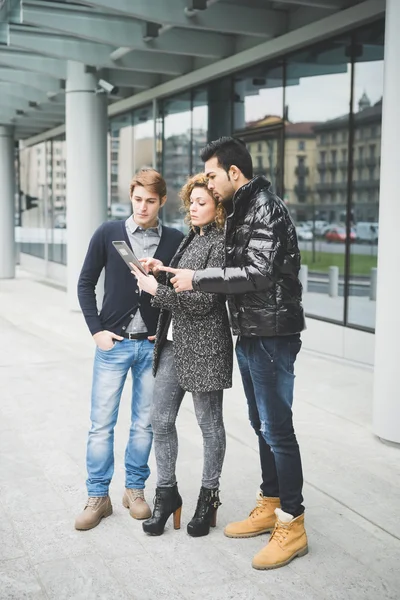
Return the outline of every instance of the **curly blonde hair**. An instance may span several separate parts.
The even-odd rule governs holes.
[[[208,189],[208,179],[204,173],[199,173],[190,177],[189,177],[186,184],[182,188],[179,195],[182,201],[182,211],[185,212],[185,221],[189,226],[193,227],[190,216],[190,198],[192,193],[195,188],[201,188],[206,189],[210,196],[214,200],[216,207],[216,215],[215,222],[218,228],[222,229],[224,226],[226,218],[226,213],[222,204],[216,200]]]

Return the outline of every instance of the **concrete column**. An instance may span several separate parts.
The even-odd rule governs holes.
[[[386,0],[385,56],[381,155],[378,266],[375,352],[373,432],[384,440],[400,444],[400,398],[398,381],[399,359],[398,341],[400,336],[400,313],[397,306],[400,288],[398,274],[398,254],[397,250],[398,228],[400,221],[400,204],[398,200],[398,142],[400,138],[400,120],[398,116],[398,106],[400,94],[400,71],[398,59],[400,55],[400,2],[396,0]]]
[[[66,156],[67,166],[66,170],[67,184],[67,275],[68,303],[71,310],[79,310],[76,288],[78,278],[91,236],[99,225],[107,219],[107,99],[105,93],[96,93],[97,79],[94,74],[85,72],[84,64],[68,61],[66,92]]]
[[[234,130],[240,130],[246,128],[245,115],[245,104],[246,80],[235,81],[234,92],[234,107],[233,105]]]
[[[15,205],[15,183],[14,160],[14,140],[13,131],[11,127],[0,125],[0,238],[1,242],[0,251],[0,279],[15,278],[15,227],[14,223]]]
[[[231,78],[225,78],[225,79],[214,81],[209,84],[208,91],[208,139],[211,141],[223,136],[228,136],[232,134],[233,102],[233,88]]]

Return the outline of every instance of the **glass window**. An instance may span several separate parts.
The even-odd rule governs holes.
[[[361,153],[366,168],[364,173],[356,169],[353,174],[352,223],[354,230],[354,241],[351,245],[350,252],[349,292],[348,305],[348,323],[373,329],[375,325],[375,290],[379,228],[380,140],[380,132],[382,115],[384,32],[383,21],[355,33],[356,57],[354,67],[354,118],[355,136],[366,140]],[[377,141],[373,144],[366,144],[372,138]]]
[[[347,157],[343,151],[347,148],[346,136],[349,126],[349,113],[351,82],[351,66],[349,57],[350,39],[345,38],[334,40],[295,54],[287,59],[287,83],[285,98],[287,121],[285,125],[285,198],[293,218],[298,226],[298,235],[303,264],[307,265],[309,274],[308,291],[304,293],[304,305],[307,314],[343,323],[344,311],[344,279],[345,237],[343,233],[346,213]],[[303,179],[293,159],[300,138],[306,137],[306,151],[307,174]],[[337,175],[337,165],[338,155],[342,161],[342,171],[345,175],[345,181]]]
[[[16,143],[14,147],[14,165],[15,185],[14,208],[14,223],[15,227],[21,227],[21,186],[20,179],[21,175],[20,170],[20,157],[18,144]],[[17,236],[19,235],[19,231],[17,228],[16,233],[16,243],[18,243]]]
[[[279,64],[263,64],[234,76],[234,95],[235,99],[234,122],[235,134],[239,136],[245,141],[252,156],[255,175],[265,175],[271,183],[274,191],[279,195],[283,196],[283,128],[284,124],[283,115],[284,110],[283,103],[284,92],[283,77],[283,66]],[[297,160],[298,143],[296,144],[293,158]]]
[[[154,143],[154,123],[152,106],[148,105],[132,112],[123,114],[111,119],[109,126],[109,150],[108,154],[109,160],[108,168],[109,178],[109,218],[113,220],[124,220],[132,213],[129,195],[129,187],[132,177],[140,168],[153,166],[154,159],[153,155]]]
[[[134,172],[133,149],[133,117],[132,113],[127,113],[111,119],[109,125],[109,158],[108,173],[110,185],[109,190],[109,200],[108,213],[110,219],[127,217],[130,213],[129,184]]]
[[[193,174],[204,171],[204,164],[200,157],[200,152],[207,142],[208,120],[208,97],[207,90],[203,89],[196,89],[193,94],[192,119],[192,162],[191,171]]]
[[[133,114],[133,160],[131,178],[135,172],[144,167],[155,167],[153,154],[154,152],[154,123],[153,106],[148,106],[135,110]]]
[[[163,219],[165,223],[183,229],[183,218],[179,193],[191,171],[191,145],[192,111],[191,95],[189,92],[179,96],[165,100],[162,104],[162,112],[164,121],[163,158],[163,174],[167,184],[168,200],[163,209]]]
[[[162,218],[165,223],[186,231],[179,192],[189,175],[204,171],[204,164],[200,157],[200,152],[207,142],[209,126],[209,88],[198,88],[186,93],[160,102],[156,126],[157,164],[167,182],[168,200],[163,210]]]
[[[42,144],[24,148],[20,153],[21,219],[22,228],[20,232],[20,251],[41,258],[45,259],[46,221],[46,217],[49,191],[46,176],[48,162],[51,157],[48,156],[49,144],[44,142]],[[39,156],[43,156],[43,160],[39,160]]]
[[[49,260],[63,264],[66,264],[67,256],[67,237],[66,192],[66,144],[65,135],[59,138],[52,140],[52,157],[56,156],[61,160],[53,161],[50,168],[52,188],[51,197],[51,225],[49,229],[48,240],[49,244],[48,255]]]
[[[56,170],[53,166],[65,167],[66,161],[55,161],[54,156],[66,156],[66,150],[65,137],[57,139],[49,140],[36,146],[23,148],[19,154],[19,196],[21,220],[20,218],[21,227],[17,233],[20,251],[47,260],[66,264],[66,225],[65,171],[59,168]]]

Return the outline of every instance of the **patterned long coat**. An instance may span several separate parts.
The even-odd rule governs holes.
[[[167,275],[167,285],[158,284],[157,292],[152,301],[153,306],[161,309],[157,330],[154,354],[153,372],[156,376],[160,354],[166,339],[169,325],[172,318],[175,365],[180,385],[185,391],[213,391],[232,387],[233,347],[224,295],[218,294],[190,291],[176,293]],[[198,228],[190,232],[182,242],[171,262],[171,266],[196,270],[212,267],[222,267],[224,260],[224,233],[212,224],[203,228],[204,235],[199,235]]]

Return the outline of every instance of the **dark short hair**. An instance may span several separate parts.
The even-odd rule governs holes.
[[[203,162],[206,162],[215,156],[218,160],[219,165],[228,173],[231,166],[234,165],[240,169],[240,170],[247,179],[253,179],[253,165],[251,155],[242,139],[226,136],[210,142],[202,149],[200,155]]]

